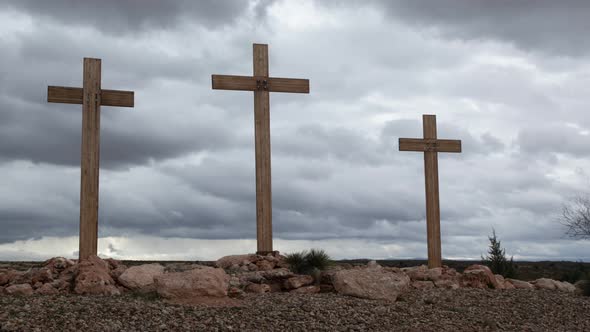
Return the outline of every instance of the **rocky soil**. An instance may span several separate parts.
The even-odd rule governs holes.
[[[187,262],[162,265],[157,263],[127,266],[120,261],[92,256],[79,262],[60,257],[53,258],[37,266],[19,269],[9,265],[0,268],[0,331],[193,331],[197,330],[282,331],[294,330],[449,331],[590,331],[590,297],[580,296],[581,285],[544,278],[528,281],[502,278],[483,265],[470,265],[461,272],[447,266],[429,269],[426,265],[401,268],[381,266],[373,261],[361,266],[334,266],[322,272],[318,270],[310,275],[298,275],[291,271],[283,255],[275,252],[264,256],[252,254],[225,256],[209,266]]]
[[[396,302],[363,299],[331,293],[311,294],[276,293],[248,294],[233,306],[215,307],[203,305],[187,305],[171,304],[157,298],[127,294],[118,296],[42,295],[19,297],[0,297],[0,331],[235,331],[300,331],[304,330],[335,331],[523,331],[590,331],[590,298],[565,292],[546,290],[501,290],[462,288],[454,290],[447,289],[411,290],[399,297]]]

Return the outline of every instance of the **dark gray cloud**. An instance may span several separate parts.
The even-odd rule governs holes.
[[[134,109],[103,107],[101,121],[102,161],[99,224],[100,237],[123,237],[142,250],[160,250],[130,239],[147,238],[171,246],[192,239],[254,239],[255,235],[255,184],[252,92],[211,91],[210,74],[250,75],[252,71],[251,42],[269,42],[271,75],[311,79],[311,94],[271,94],[271,111],[274,235],[285,246],[295,242],[338,248],[350,256],[423,257],[425,252],[425,217],[423,155],[398,151],[398,137],[422,137],[421,114],[437,114],[439,137],[463,140],[463,154],[441,154],[439,163],[444,255],[478,258],[493,226],[509,248],[527,257],[536,249],[547,257],[559,257],[562,235],[552,215],[574,189],[579,189],[579,175],[571,170],[586,168],[584,141],[587,126],[587,65],[581,57],[555,61],[553,46],[568,55],[585,54],[547,39],[528,38],[531,28],[519,26],[516,17],[537,22],[536,14],[527,14],[520,3],[501,8],[484,2],[461,3],[470,16],[429,3],[432,13],[424,10],[425,3],[383,2],[395,19],[377,12],[374,4],[342,2],[327,9],[322,3],[285,1],[215,2],[148,2],[136,12],[132,2],[95,4],[56,2],[56,10],[28,1],[3,3],[3,16],[0,40],[0,223],[5,231],[0,237],[0,257],[25,257],[10,250],[14,241],[56,235],[48,244],[78,233],[78,219],[81,106],[46,103],[46,85],[81,86],[83,56],[103,58],[103,88],[135,90]],[[106,245],[110,254],[131,255],[135,250],[123,242]],[[563,10],[548,11],[545,2],[538,2],[539,12],[560,21]],[[489,26],[505,14],[516,22],[507,25]],[[558,246],[542,251],[534,245],[541,240]],[[30,258],[54,249],[26,249]],[[98,22],[85,12],[88,8],[107,18]],[[567,248],[568,257],[583,252],[583,247]],[[489,41],[509,41],[521,50]],[[60,250],[74,251],[75,243]],[[445,2],[451,9],[460,2]]]
[[[226,24],[230,24],[248,9],[251,2],[235,0],[198,1],[184,0],[168,0],[164,1],[154,0],[109,0],[97,2],[87,1],[63,0],[52,1],[16,0],[3,2],[2,6],[16,9],[28,13],[36,19],[45,18],[50,18],[62,24],[83,27],[93,26],[97,29],[107,33],[116,35],[143,32],[151,30],[171,29],[180,24],[188,22],[209,27],[216,27]],[[259,15],[264,14],[264,7],[270,2],[266,0],[258,3],[253,10]]]
[[[441,35],[450,39],[462,39],[474,41],[496,40],[510,43],[525,50],[557,55],[574,56],[587,56],[590,52],[590,42],[585,36],[590,29],[590,3],[583,0],[553,1],[549,0],[533,1],[519,1],[501,0],[497,1],[477,0],[472,1],[458,0],[430,1],[426,0],[410,1],[397,0],[391,1],[376,1],[383,8],[392,16],[407,23]]]
[[[555,154],[566,154],[574,158],[586,157],[590,155],[590,147],[587,143],[589,138],[589,133],[587,129],[583,129],[556,123],[557,124],[547,125],[543,127],[532,127],[524,128],[519,132],[516,143],[522,153],[531,154],[548,157]]]

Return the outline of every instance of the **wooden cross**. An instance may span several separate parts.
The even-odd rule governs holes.
[[[91,255],[97,255],[98,225],[99,172],[100,134],[100,105],[111,106],[134,107],[134,91],[101,90],[101,59],[84,58],[83,69],[83,88],[48,86],[48,102],[59,103],[82,104],[82,132],[81,165],[80,217],[79,259],[84,259]]]
[[[438,172],[438,152],[461,152],[461,140],[437,139],[436,115],[423,115],[423,139],[399,138],[399,151],[415,151],[424,152],[425,181],[426,197],[427,233],[428,259],[428,264],[429,268],[442,267],[441,248],[440,223],[439,189]]]
[[[270,117],[269,92],[309,93],[309,79],[296,79],[269,77],[268,48],[267,44],[253,44],[253,76],[212,75],[212,89],[254,91],[255,148],[256,174],[256,204],[257,226],[257,253],[262,254],[273,252],[272,239],[272,210],[271,187],[271,158],[270,135]]]

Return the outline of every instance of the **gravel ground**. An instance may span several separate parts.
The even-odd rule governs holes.
[[[15,297],[0,296],[0,331],[209,331],[300,331],[304,330],[345,331],[546,331],[590,331],[590,298],[554,291],[539,291],[513,290],[501,291],[472,289],[448,290],[435,289],[426,291],[413,290],[394,303],[359,299],[333,294],[302,295],[274,293],[247,296],[237,307],[213,307],[170,304],[154,298],[128,295],[116,297],[49,296]]]

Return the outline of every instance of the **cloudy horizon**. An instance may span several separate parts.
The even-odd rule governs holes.
[[[423,161],[422,153],[398,151],[398,137],[422,137],[422,114],[437,114],[438,138],[462,139],[462,154],[439,153],[442,254],[444,259],[478,259],[487,251],[488,237],[494,228],[508,255],[518,260],[590,260],[590,240],[569,239],[558,220],[563,203],[588,191],[590,158],[590,97],[590,3],[583,1],[408,1],[288,1],[282,0],[162,1],[111,1],[91,2],[12,0],[0,2],[0,260],[40,260],[55,256],[75,257],[78,250],[81,105],[47,104],[47,85],[82,86],[82,58],[102,58],[102,88],[135,91],[135,108],[102,107],[99,231],[99,254],[115,258],[155,260],[211,260],[227,254],[256,251],[253,97],[251,92],[211,90],[211,74],[252,75],[252,43],[269,44],[270,76],[310,79],[310,94],[271,93],[271,127],[274,249],[283,252],[323,247],[333,258],[426,258],[426,236]]]

